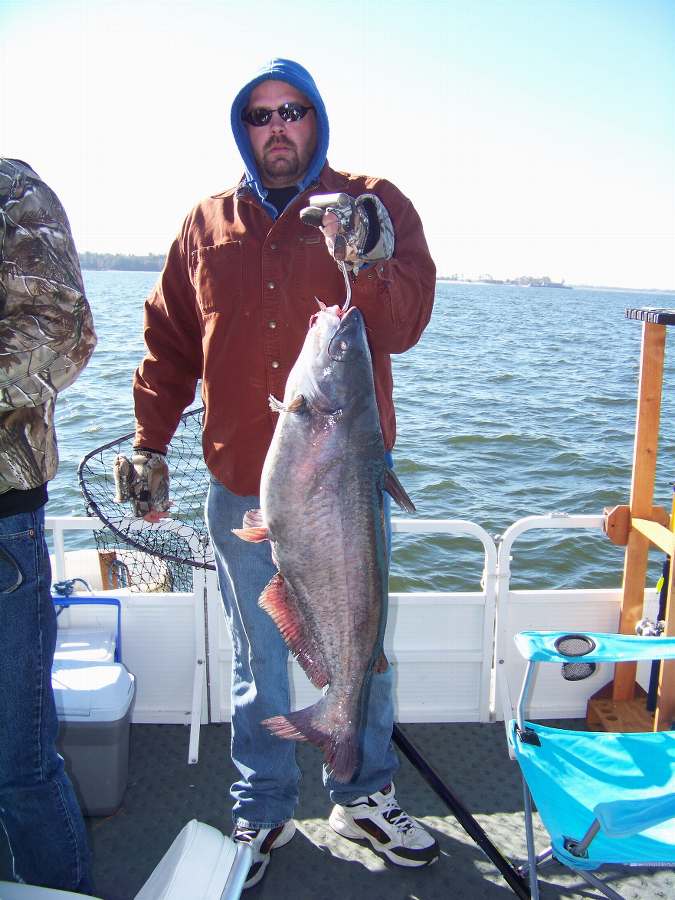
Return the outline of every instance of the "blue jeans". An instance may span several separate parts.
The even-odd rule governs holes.
[[[56,637],[56,618],[51,596],[51,571],[44,531],[44,507],[34,512],[0,518],[0,823],[8,839],[14,870],[7,875],[15,881],[84,893],[92,893],[90,856],[83,819],[70,781],[55,747],[58,725],[51,682],[51,673]]]
[[[247,543],[232,534],[231,528],[241,528],[244,512],[259,507],[259,497],[234,495],[215,479],[211,479],[206,505],[206,519],[215,554],[220,589],[233,645],[232,700],[232,758],[241,776],[230,789],[234,800],[233,817],[235,823],[257,827],[273,827],[292,818],[298,799],[300,773],[295,758],[295,742],[279,739],[260,724],[265,718],[290,711],[287,647],[271,617],[258,606],[258,597],[277,570],[272,562],[269,542]],[[392,671],[390,666],[386,672],[372,675],[361,766],[355,780],[343,785],[330,778],[324,765],[324,781],[333,802],[343,804],[381,789],[389,783],[398,767],[398,760],[391,742],[393,723]]]

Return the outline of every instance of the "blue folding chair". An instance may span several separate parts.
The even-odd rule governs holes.
[[[525,721],[525,711],[538,663],[561,663],[566,680],[578,680],[590,674],[597,664],[636,660],[675,659],[675,638],[591,633],[539,632],[520,632],[515,638],[518,649],[528,663],[518,704],[517,717],[508,724],[508,739],[522,773],[529,878],[532,898],[539,898],[537,867],[552,856],[612,900],[623,898],[591,872],[605,865],[675,867],[675,731],[636,733],[585,732],[553,728]],[[533,801],[550,836],[551,847],[536,855],[532,817]]]

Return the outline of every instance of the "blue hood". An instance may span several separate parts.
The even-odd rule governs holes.
[[[296,62],[285,59],[272,59],[261,68],[252,79],[245,84],[234,99],[231,111],[231,123],[235,141],[245,164],[245,180],[264,204],[272,209],[271,204],[264,203],[268,191],[262,184],[248,135],[246,126],[241,117],[242,113],[246,107],[252,90],[260,83],[267,80],[277,80],[286,82],[305,95],[314,107],[317,125],[317,145],[307,171],[297,187],[302,191],[317,179],[325,163],[329,139],[329,124],[325,107],[314,80],[307,70]]]

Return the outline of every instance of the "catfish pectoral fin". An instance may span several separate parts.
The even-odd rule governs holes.
[[[297,412],[301,410],[305,405],[305,398],[302,394],[298,394],[287,407],[287,412]]]
[[[376,661],[374,667],[374,671],[379,674],[384,672],[388,669],[389,665],[388,661],[383,650],[380,655]]]
[[[261,527],[256,527],[237,529],[231,529],[232,533],[244,541],[258,543],[269,539],[269,532],[266,526]]]
[[[305,399],[302,394],[298,394],[287,406],[272,395],[268,398],[270,407],[273,412],[281,413],[282,412],[298,412],[305,406]]]
[[[244,514],[243,521],[243,525],[241,529],[232,529],[232,533],[243,540],[250,542],[261,542],[265,540],[269,540],[269,531],[263,520],[261,509],[253,509],[248,511]]]
[[[257,508],[258,509],[251,509],[246,511],[243,517],[243,529],[264,527],[265,525],[261,509]]]
[[[399,480],[393,471],[388,466],[385,470],[384,485],[384,489],[394,499],[398,506],[407,512],[412,513],[416,513],[416,507],[401,484]]]

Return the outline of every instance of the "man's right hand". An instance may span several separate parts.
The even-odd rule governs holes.
[[[392,258],[395,241],[393,224],[385,206],[375,194],[365,193],[356,197],[342,193],[315,195],[310,198],[310,206],[301,210],[300,217],[304,223],[319,228],[324,235],[329,253],[356,275],[361,266]]]
[[[113,469],[116,491],[114,500],[119,503],[130,501],[134,515],[149,522],[156,522],[169,515],[168,511],[171,505],[169,498],[169,471],[164,454],[154,451],[135,447],[131,461],[123,455],[116,456]]]

